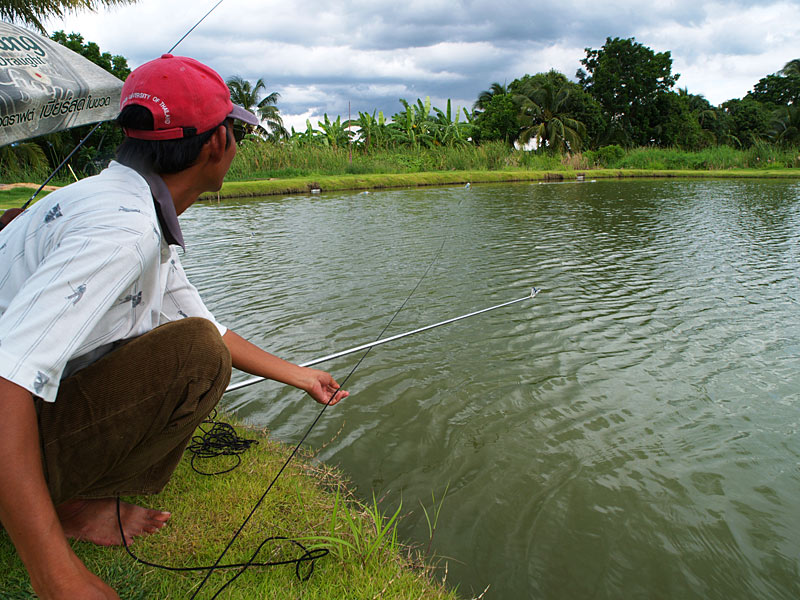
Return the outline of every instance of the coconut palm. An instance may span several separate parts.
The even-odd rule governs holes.
[[[494,96],[509,94],[508,86],[495,82],[491,84],[489,89],[481,92],[473,106],[473,110],[485,110]]]
[[[522,146],[534,139],[538,148],[545,148],[553,152],[576,151],[580,150],[582,139],[586,131],[584,124],[570,116],[568,110],[568,102],[570,95],[569,86],[549,80],[533,82],[523,87],[520,93],[514,96],[519,108],[519,121],[523,125],[518,140]]]
[[[241,106],[247,110],[257,114],[261,119],[261,125],[253,126],[242,124],[246,132],[251,134],[255,133],[274,140],[288,137],[288,133],[284,126],[276,104],[281,95],[277,92],[273,92],[260,99],[261,94],[267,89],[263,79],[259,78],[254,85],[239,76],[233,76],[226,81],[230,91],[233,103]]]
[[[795,146],[800,143],[800,106],[784,106],[778,108],[774,114],[772,119],[773,137],[775,140],[786,145]]]
[[[781,72],[783,74],[787,76],[796,75],[800,75],[800,59],[793,59],[786,63]]]
[[[81,9],[95,10],[99,6],[105,6],[117,4],[127,4],[134,3],[138,0],[0,0],[0,18],[13,22],[20,22],[34,27],[46,34],[42,21],[52,17],[61,17],[68,12]]]

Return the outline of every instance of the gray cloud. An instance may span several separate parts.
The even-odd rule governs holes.
[[[632,37],[656,51],[671,51],[674,71],[682,74],[678,84],[716,103],[746,94],[760,78],[781,68],[785,62],[800,55],[800,7],[796,1],[667,0],[649,5],[631,0],[540,0],[409,0],[400,3],[377,0],[348,0],[336,3],[310,0],[282,3],[253,0],[227,0],[178,47],[177,53],[193,56],[215,67],[224,77],[264,78],[270,88],[283,94],[279,106],[284,115],[346,115],[348,100],[353,111],[383,110],[388,116],[401,109],[398,99],[430,96],[435,105],[443,106],[448,97],[462,106],[470,106],[479,92],[495,81],[507,83],[520,76],[554,68],[573,78],[586,47],[599,48],[607,37]],[[82,13],[50,27],[79,32],[108,51],[125,55],[133,67],[162,53],[202,15],[194,0],[171,0],[169,13],[180,17],[165,19],[161,0],[141,0],[135,5],[105,9],[98,15]]]

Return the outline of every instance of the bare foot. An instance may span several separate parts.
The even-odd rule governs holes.
[[[56,510],[66,536],[73,539],[92,542],[101,546],[121,545],[122,541],[120,537],[115,497],[99,499],[73,500],[60,505]],[[167,512],[145,508],[120,501],[120,515],[127,544],[131,544],[134,536],[154,533],[164,526],[171,515]]]

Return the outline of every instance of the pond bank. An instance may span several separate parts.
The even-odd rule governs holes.
[[[446,589],[441,581],[446,569],[436,570],[418,552],[393,540],[391,535],[378,539],[373,505],[359,503],[338,471],[314,459],[312,451],[303,450],[291,461],[222,563],[246,563],[260,544],[268,536],[286,536],[312,548],[315,544],[328,546],[331,553],[317,560],[309,581],[299,581],[293,565],[248,568],[219,598],[252,599],[270,598],[279,599],[385,598],[421,598],[456,600],[456,594]],[[237,434],[258,442],[242,455],[241,465],[229,473],[210,477],[193,472],[188,451],[164,491],[159,495],[134,498],[136,504],[169,510],[173,515],[168,525],[156,535],[137,539],[131,550],[144,561],[173,566],[212,565],[291,452],[292,448],[270,438],[265,430],[237,427]],[[203,578],[203,573],[176,573],[141,565],[128,556],[123,548],[101,548],[92,544],[73,542],[74,549],[87,566],[112,586],[123,599],[188,598]],[[1,597],[34,598],[27,574],[6,533],[0,530],[0,563],[5,567],[0,579]],[[284,560],[302,556],[303,551],[291,544],[270,543],[253,560],[257,562]],[[218,471],[233,465],[235,456],[196,461],[194,466],[207,471]],[[206,586],[210,595],[234,575],[229,569],[216,571]],[[307,565],[300,565],[300,573],[307,574]],[[386,528],[386,518],[378,526]],[[327,535],[332,541],[320,540]]]
[[[542,171],[520,170],[485,171],[446,171],[390,174],[314,175],[292,178],[276,178],[245,181],[226,181],[219,193],[206,193],[201,196],[202,200],[255,197],[259,196],[304,194],[311,193],[315,190],[324,191],[363,190],[413,187],[459,185],[478,183],[492,183],[538,181],[572,181],[598,179],[631,178],[701,178],[718,179],[741,178],[800,178],[800,169],[740,169],[718,170],[645,170],[623,169],[596,169],[592,170],[564,170]],[[0,184],[0,210],[19,206],[30,197],[29,184]],[[46,191],[53,191],[57,186],[47,186]]]
[[[517,170],[491,171],[449,171],[389,174],[340,175],[334,176],[315,175],[293,178],[278,178],[261,180],[225,182],[219,194],[205,193],[200,199],[208,200],[212,199],[239,198],[272,195],[286,195],[312,193],[316,190],[325,191],[362,190],[481,183],[491,183],[537,181],[569,181],[622,178],[709,178],[716,179],[739,178],[800,178],[800,169],[741,169],[719,170],[651,170],[615,169],[598,169],[594,170],[569,170],[539,171]]]

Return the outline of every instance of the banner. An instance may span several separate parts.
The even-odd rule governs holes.
[[[114,119],[119,114],[119,100],[123,82],[87,59],[56,42],[20,27],[0,21],[0,146],[45,134],[87,124]]]

